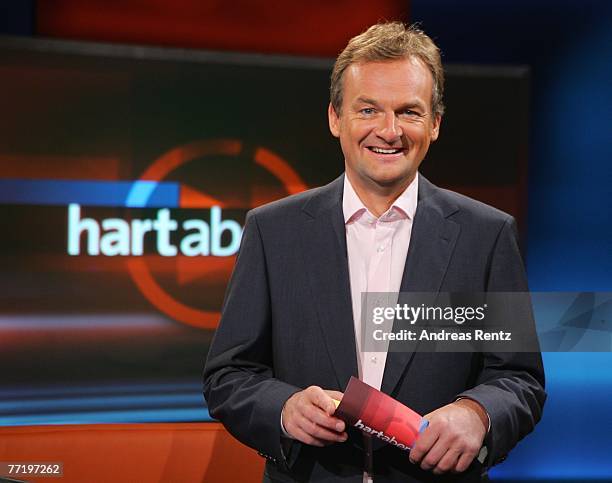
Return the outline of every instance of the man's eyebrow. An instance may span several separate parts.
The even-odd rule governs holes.
[[[402,111],[402,110],[418,108],[419,109],[424,110],[427,108],[420,101],[416,100],[402,104],[399,108],[398,111]]]
[[[356,99],[356,103],[362,103],[369,104],[374,106],[378,106],[378,104],[376,100],[369,98],[361,96]]]
[[[426,106],[418,100],[412,100],[399,106],[396,111],[399,112],[408,109],[413,109],[417,108],[421,110],[427,110]],[[377,101],[371,98],[361,96],[356,99],[355,104],[366,104],[378,107],[379,105]]]

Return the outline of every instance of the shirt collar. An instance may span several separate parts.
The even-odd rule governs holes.
[[[381,219],[393,211],[399,211],[406,217],[410,219],[414,219],[417,206],[419,176],[418,172],[414,179],[409,185],[394,202],[387,212],[380,216]],[[357,219],[367,212],[372,218],[376,218],[367,209],[357,194],[345,173],[344,180],[343,201],[342,199],[344,220],[346,224],[353,220]]]

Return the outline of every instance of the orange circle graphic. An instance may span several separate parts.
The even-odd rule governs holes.
[[[164,290],[154,278],[149,268],[142,257],[132,257],[126,261],[128,271],[138,289],[149,302],[160,311],[175,320],[197,328],[210,329],[216,328],[220,317],[220,311],[208,311],[192,307],[178,300]],[[168,151],[153,162],[141,176],[139,180],[156,181],[162,181],[169,173],[182,165],[199,157],[216,155],[237,156],[241,153],[243,146],[241,141],[233,139],[220,139],[216,140],[200,140],[176,147]],[[307,189],[306,185],[288,162],[267,148],[259,147],[254,150],[253,162],[265,169],[278,179],[289,194],[295,194]],[[223,207],[223,203],[211,197],[203,201],[208,204]]]

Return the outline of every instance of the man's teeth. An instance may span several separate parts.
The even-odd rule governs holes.
[[[376,147],[370,147],[369,149],[376,153],[383,154],[395,154],[400,152],[402,150],[399,148],[388,149]]]

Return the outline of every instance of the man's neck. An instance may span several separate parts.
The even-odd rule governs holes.
[[[414,180],[414,176],[409,180],[397,185],[389,186],[381,186],[372,182],[371,185],[365,186],[358,182],[357,183],[346,173],[355,192],[365,207],[377,218],[387,211],[412,182]]]

